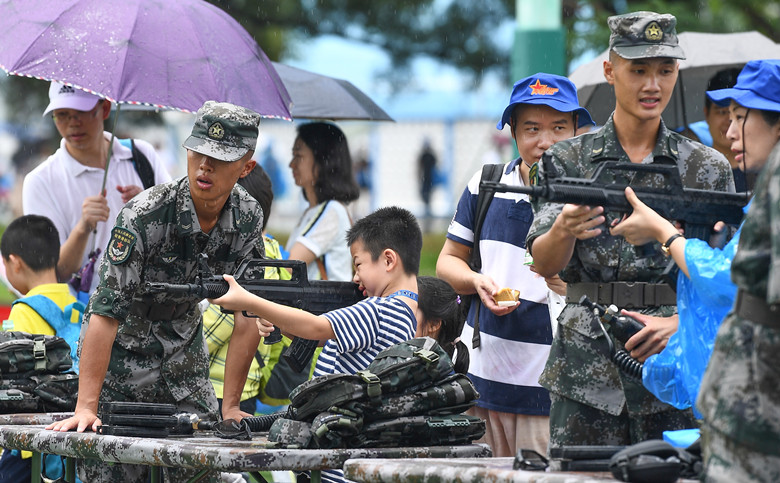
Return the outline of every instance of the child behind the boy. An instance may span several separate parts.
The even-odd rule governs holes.
[[[419,310],[422,316],[418,323],[416,337],[426,336],[435,339],[453,361],[455,372],[463,374],[467,373],[470,360],[468,349],[460,339],[460,335],[466,318],[466,314],[461,306],[461,301],[459,296],[448,282],[438,278],[429,276],[418,276]]]
[[[365,369],[379,352],[395,344],[414,337],[417,324],[417,276],[422,245],[422,235],[415,217],[407,210],[395,206],[380,209],[356,222],[346,235],[355,268],[354,280],[368,298],[352,306],[336,310],[317,316],[302,310],[277,304],[252,294],[240,287],[230,275],[224,275],[230,286],[229,293],[213,302],[228,310],[245,310],[259,315],[258,328],[262,336],[268,336],[275,324],[287,335],[326,342],[315,368],[314,376],[337,373],[353,373]]]

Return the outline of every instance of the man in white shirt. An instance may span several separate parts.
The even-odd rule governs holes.
[[[89,254],[94,248],[105,249],[116,215],[124,204],[143,190],[143,183],[135,164],[131,150],[115,139],[113,143],[104,193],[100,193],[108,158],[111,134],[103,131],[103,122],[110,115],[111,105],[109,101],[68,85],[52,82],[49,91],[50,102],[43,115],[51,113],[55,126],[62,137],[60,148],[51,156],[26,176],[23,185],[23,214],[36,214],[48,217],[53,221],[60,235],[61,248],[57,272],[60,281],[66,281],[88,261]],[[134,145],[148,160],[154,175],[154,185],[170,181],[171,177],[149,143],[138,140]],[[94,276],[90,292],[95,289],[98,277]]]

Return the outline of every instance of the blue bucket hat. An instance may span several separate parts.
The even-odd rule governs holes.
[[[575,112],[578,116],[578,128],[589,124],[594,125],[590,115],[587,110],[579,105],[576,88],[568,78],[552,74],[538,73],[532,76],[517,81],[514,85],[509,104],[505,109],[501,119],[497,125],[497,130],[502,130],[505,124],[509,124],[512,112],[518,104],[546,105],[560,112]]]
[[[758,60],[749,61],[744,67],[737,78],[737,83],[731,88],[707,91],[707,95],[713,102],[722,104],[732,100],[745,108],[780,112],[780,59]]]

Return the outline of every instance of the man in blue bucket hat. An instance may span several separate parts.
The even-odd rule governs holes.
[[[461,337],[470,352],[469,376],[480,392],[480,398],[472,412],[487,421],[486,441],[492,448],[494,456],[514,456],[518,448],[532,448],[542,453],[546,452],[549,435],[549,394],[537,382],[549,352],[552,334],[548,304],[548,285],[523,262],[526,257],[525,238],[533,216],[527,195],[506,192],[496,193],[483,216],[477,215],[480,198],[487,199],[479,191],[482,171],[473,174],[459,201],[437,264],[437,275],[447,281],[461,294],[474,296]],[[575,86],[565,77],[539,72],[515,83],[508,105],[496,127],[500,130],[508,123],[520,157],[504,165],[487,165],[488,170],[495,166],[494,180],[514,186],[529,186],[532,171],[546,149],[555,143],[573,136],[578,128],[593,125],[589,112],[579,105]],[[499,304],[493,297],[502,287],[520,290],[519,298]],[[473,249],[482,271],[471,270]],[[556,275],[549,282],[565,290]]]
[[[550,449],[576,445],[628,445],[648,439],[660,439],[664,430],[691,428],[697,426],[690,410],[681,411],[659,401],[638,382],[622,374],[610,359],[607,343],[594,314],[577,303],[584,294],[606,306],[613,304],[648,315],[646,326],[626,342],[625,347],[639,361],[661,351],[677,325],[675,291],[664,282],[663,273],[669,261],[666,254],[669,242],[636,248],[620,236],[611,235],[609,229],[621,221],[620,213],[606,213],[603,207],[552,203],[534,203],[534,221],[526,239],[538,273],[547,277],[557,274],[567,283],[566,302],[540,383],[551,392]],[[667,129],[660,116],[670,99],[678,74],[678,60],[685,56],[677,41],[675,16],[650,12],[635,12],[608,18],[611,33],[609,59],[604,62],[604,77],[615,88],[616,106],[612,116],[601,129],[552,146],[540,162],[539,179],[555,176],[589,179],[603,162],[676,165],[685,188],[734,192],[731,168],[722,154]],[[599,181],[642,188],[662,188],[665,180],[656,175],[615,170],[603,173]]]

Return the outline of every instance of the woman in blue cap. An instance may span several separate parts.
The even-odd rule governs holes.
[[[515,193],[496,193],[485,212],[480,231],[477,211],[481,171],[472,176],[459,201],[437,264],[437,275],[451,284],[458,293],[465,295],[475,294],[461,336],[469,351],[470,364],[468,374],[480,393],[480,399],[471,413],[486,420],[485,441],[491,446],[494,456],[514,456],[519,448],[528,448],[546,454],[549,437],[550,394],[537,382],[548,356],[553,336],[548,305],[548,287],[544,279],[532,272],[530,265],[522,263],[526,258],[525,238],[534,216],[527,195]],[[528,186],[531,182],[533,167],[552,144],[573,137],[578,128],[593,124],[589,113],[579,105],[575,86],[567,78],[551,74],[539,73],[517,82],[497,127],[500,131],[508,123],[520,157],[498,168],[499,182],[515,186]],[[493,297],[502,288],[519,289],[521,301],[497,302]],[[472,259],[472,249],[479,250],[480,271],[474,271],[469,264]],[[564,285],[557,276],[549,282]]]
[[[630,242],[638,246],[654,239],[664,243],[682,272],[678,278],[678,307],[681,324],[664,351],[647,359],[643,374],[643,383],[660,399],[681,408],[695,404],[701,383],[703,393],[707,393],[702,383],[703,365],[696,367],[690,364],[693,359],[706,364],[712,351],[719,324],[733,307],[738,287],[732,281],[731,267],[739,244],[740,250],[744,250],[743,244],[739,243],[744,224],[723,249],[712,248],[703,240],[687,239],[678,232],[677,228],[641,202],[629,187],[625,193],[634,208],[634,213],[611,230],[613,234],[621,234]],[[730,101],[730,124],[727,134],[742,170],[748,173],[757,173],[762,171],[780,138],[780,60],[760,60],[747,63],[733,88],[710,91],[706,93],[712,101],[719,103]],[[699,401],[707,424],[716,423],[707,417],[706,407],[713,401],[703,394]],[[725,433],[722,438],[738,439]],[[644,316],[630,313],[640,320]]]

